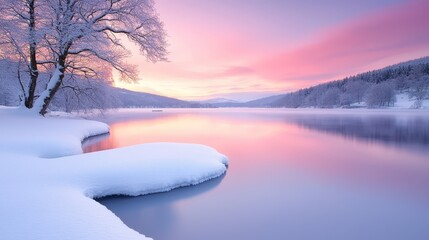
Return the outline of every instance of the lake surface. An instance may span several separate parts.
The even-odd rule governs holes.
[[[165,193],[136,197],[112,197],[98,200],[116,214],[128,226],[156,240],[205,240],[224,239],[228,240],[321,239],[333,240],[370,239],[416,239],[429,240],[429,111],[419,111],[335,110],[235,109],[185,110],[166,109],[159,113],[148,110],[124,110],[114,113],[109,113],[99,119],[112,125],[110,136],[93,139],[83,144],[86,152],[150,142],[176,142],[199,143],[213,147],[230,158],[230,165],[225,176],[196,186],[178,189]]]

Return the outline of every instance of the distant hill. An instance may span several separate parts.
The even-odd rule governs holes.
[[[215,98],[211,99],[198,101],[191,101],[189,102],[194,103],[200,105],[197,107],[206,108],[211,108],[230,107],[238,107],[242,105],[242,102],[236,100],[225,98]]]
[[[212,98],[214,99],[210,99],[201,101],[196,101],[203,104],[211,104],[228,103],[239,103],[241,102],[236,100],[224,98]]]
[[[277,95],[266,97],[259,99],[250,101],[243,104],[244,107],[272,107],[272,105],[273,103],[278,101],[283,98],[286,94],[280,94],[282,95]]]
[[[342,79],[299,90],[294,92],[260,99],[242,104],[247,107],[284,107],[293,108],[310,107],[329,108],[340,107],[344,108],[361,107],[394,107],[397,100],[397,96],[407,97],[406,101],[413,101],[412,107],[419,108],[423,106],[422,103],[429,101],[429,57],[425,57],[389,66],[382,69],[371,71]]]
[[[131,91],[126,89],[116,88],[112,87],[111,94],[115,96],[117,100],[117,107],[124,108],[145,108],[150,107],[161,108],[165,108],[169,107],[174,108],[184,108],[197,107],[201,106],[197,103],[193,103],[177,99],[148,93]]]

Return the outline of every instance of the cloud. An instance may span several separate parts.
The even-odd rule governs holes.
[[[374,62],[400,55],[415,52],[429,53],[429,12],[429,0],[414,0],[381,11],[364,16],[334,28],[315,35],[312,43],[270,58],[255,64],[251,67],[260,75],[271,80],[284,81],[314,81],[318,78],[339,76],[358,70]]]

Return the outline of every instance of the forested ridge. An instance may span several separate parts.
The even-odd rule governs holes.
[[[392,106],[396,101],[395,96],[399,93],[406,93],[411,100],[415,101],[415,108],[421,107],[422,101],[429,97],[429,57],[419,59],[394,65],[378,70],[371,71],[342,79],[299,90],[298,91],[286,94],[279,99],[269,104],[270,107],[287,107],[291,108],[308,107],[333,108],[334,107],[355,107],[359,106],[376,107],[385,107]]]

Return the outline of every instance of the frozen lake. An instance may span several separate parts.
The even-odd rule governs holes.
[[[124,110],[114,113],[109,113],[99,119],[111,125],[111,136],[90,140],[84,144],[86,152],[150,142],[175,142],[198,143],[213,147],[230,158],[230,165],[226,176],[192,187],[178,189],[170,192],[139,197],[113,197],[99,200],[128,226],[156,240],[205,240],[224,239],[228,240],[295,239],[325,239],[329,240],[374,239],[403,239],[424,240],[429,239],[429,111],[419,111],[339,110],[230,109],[187,110],[164,109],[161,113],[148,110]]]

